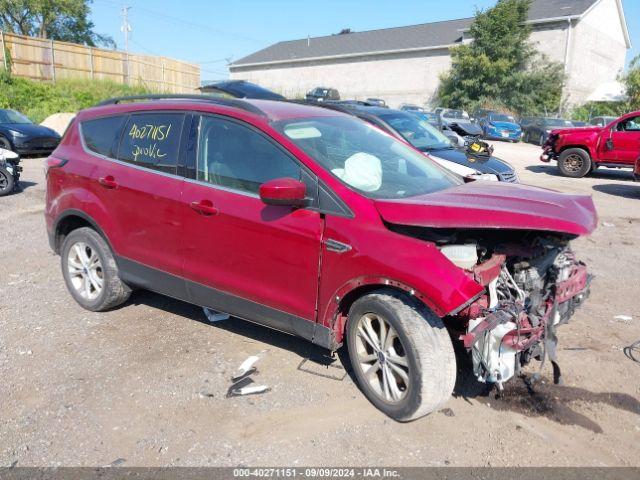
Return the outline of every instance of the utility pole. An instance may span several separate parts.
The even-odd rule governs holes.
[[[129,34],[131,31],[131,26],[128,20],[128,12],[131,7],[127,6],[123,6],[121,10],[122,21],[121,30],[124,34],[124,42],[125,46],[126,60],[125,83],[130,84],[129,56]]]

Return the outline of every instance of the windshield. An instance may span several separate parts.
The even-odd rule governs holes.
[[[469,115],[465,112],[461,110],[445,110],[442,115],[442,116],[446,118],[467,119],[469,118]]]
[[[561,119],[546,119],[545,122],[547,126],[554,127],[570,127],[574,125],[570,122],[571,121]]]
[[[419,119],[424,120],[432,124],[438,122],[438,118],[436,114],[428,112],[425,112],[411,111],[410,114],[414,115]]]
[[[386,134],[377,128],[354,117],[341,116],[337,117],[319,117],[303,119],[289,119],[275,122],[271,125],[290,139],[328,171],[343,182],[363,195],[372,198],[398,199],[431,193],[455,186],[461,183],[459,179],[401,141]]]
[[[412,115],[398,113],[382,114],[380,117],[402,136],[404,139],[420,150],[440,149],[452,147],[449,139],[425,120]]]
[[[32,124],[31,120],[30,120],[25,116],[13,110],[0,110],[0,124]]]
[[[495,113],[489,115],[489,120],[492,121],[503,122],[516,123],[514,117],[510,115],[502,114],[495,114]]]

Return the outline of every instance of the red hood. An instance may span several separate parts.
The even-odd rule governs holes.
[[[597,214],[591,196],[564,194],[536,187],[498,182],[486,182],[476,181],[435,193],[399,200],[376,200],[375,204],[381,216],[385,221],[393,224],[439,228],[474,228],[521,229],[560,232],[578,235],[590,234],[597,227]]]

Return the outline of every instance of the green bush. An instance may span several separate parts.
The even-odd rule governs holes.
[[[601,116],[610,116],[617,117],[625,113],[630,109],[626,102],[588,102],[574,108],[571,113],[572,120],[587,121],[594,117]]]
[[[41,122],[51,114],[65,112],[73,113],[96,104],[111,97],[152,93],[149,89],[139,86],[129,86],[109,81],[95,80],[59,80],[55,83],[38,81],[14,77],[4,71],[0,71],[0,108],[10,108],[21,112],[37,123]]]

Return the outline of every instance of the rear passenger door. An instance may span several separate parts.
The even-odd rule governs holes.
[[[192,132],[195,147],[191,172],[193,178],[185,181],[183,196],[184,234],[184,269],[192,302],[308,338],[312,335],[316,313],[321,237],[323,222],[319,213],[312,209],[265,205],[258,196],[259,185],[271,179],[287,177],[302,180],[307,184],[307,196],[316,197],[317,179],[304,169],[293,156],[263,133],[247,124],[223,116],[203,115],[194,125]]]
[[[110,239],[123,275],[140,286],[176,296],[184,296],[184,284],[179,282],[179,290],[170,292],[160,286],[168,283],[160,278],[160,271],[178,276],[182,274],[182,265],[179,248],[182,237],[181,205],[180,200],[183,180],[177,173],[186,114],[179,112],[144,112],[119,117],[117,138],[111,151],[98,166],[93,176],[96,185],[95,192],[113,220],[115,233]],[[82,125],[86,140],[86,129],[96,130],[102,128],[98,120],[94,125],[91,121]]]

